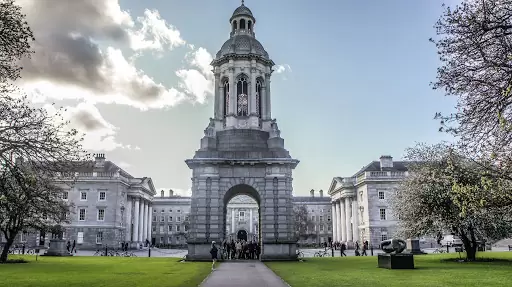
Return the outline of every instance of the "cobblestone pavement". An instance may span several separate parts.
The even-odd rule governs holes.
[[[187,255],[187,250],[181,249],[165,249],[151,248],[151,257],[173,257],[182,258]],[[313,257],[317,251],[322,251],[325,249],[322,248],[318,249],[300,249],[303,253],[305,258]],[[147,249],[132,251],[137,257],[148,257],[149,253]],[[93,256],[96,251],[84,251],[78,250],[76,256]],[[490,252],[503,251],[508,251],[508,247],[494,247]],[[427,253],[435,253],[436,248],[423,248],[422,250]],[[348,250],[344,252],[349,256],[355,256],[354,250]],[[374,257],[379,253],[383,253],[384,252],[376,248],[374,251]],[[335,250],[334,254],[335,258],[340,256],[340,250]],[[456,248],[450,248],[450,253],[454,253]],[[368,256],[371,256],[371,252],[369,249],[367,252]],[[446,252],[446,247],[440,249]],[[330,250],[329,251],[329,256],[333,256]],[[43,252],[41,250],[41,255]]]

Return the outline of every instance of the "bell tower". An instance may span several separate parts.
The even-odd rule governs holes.
[[[221,47],[211,64],[215,78],[214,113],[206,128],[199,148],[192,159],[185,160],[192,173],[192,192],[189,230],[188,237],[188,260],[204,260],[210,258],[209,252],[212,241],[221,242],[227,239],[226,228],[227,202],[237,195],[243,194],[252,197],[258,204],[260,218],[258,222],[258,241],[262,247],[261,260],[279,259],[284,260],[296,259],[296,237],[293,214],[292,172],[300,161],[292,158],[284,146],[284,141],[276,122],[271,116],[271,99],[270,80],[274,63],[267,52],[256,38],[255,27],[256,19],[251,11],[243,2],[235,10],[229,20],[230,30],[229,38]]]

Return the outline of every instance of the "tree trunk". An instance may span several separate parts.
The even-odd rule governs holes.
[[[477,246],[477,242],[474,242],[470,239],[464,234],[462,234],[459,236],[463,243],[466,254],[466,260],[469,261],[475,261],[476,259]]]
[[[0,263],[4,263],[7,261],[8,253],[8,252],[14,241],[14,237],[10,238],[7,238],[7,241],[3,248],[2,252],[0,256]]]

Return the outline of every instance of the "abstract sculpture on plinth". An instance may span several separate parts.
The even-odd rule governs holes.
[[[381,246],[382,250],[387,253],[382,254],[378,254],[378,268],[397,269],[414,269],[414,261],[413,254],[405,254],[401,253],[406,249],[406,241],[399,239],[389,239],[381,242]]]
[[[63,230],[62,226],[58,225],[56,225],[51,228],[52,238],[50,242],[49,248],[43,256],[72,256],[69,252],[66,247],[66,240],[63,239]]]

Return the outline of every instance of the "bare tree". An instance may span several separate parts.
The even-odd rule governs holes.
[[[450,232],[460,237],[464,245],[468,260],[475,260],[479,241],[504,239],[512,234],[512,214],[510,208],[497,207],[493,203],[485,205],[485,207],[477,207],[471,204],[467,208],[466,201],[470,202],[482,200],[497,200],[488,195],[489,191],[483,183],[482,176],[486,171],[463,157],[451,146],[440,144],[429,146],[420,144],[413,148],[407,150],[405,158],[411,161],[409,168],[409,176],[401,182],[391,202],[395,214],[399,219],[399,233],[407,237],[419,237],[428,234],[435,234]],[[473,198],[469,198],[465,195],[461,196],[458,192],[453,192],[459,188],[471,189]]]
[[[21,67],[16,63],[25,56],[29,56],[31,52],[30,46],[30,42],[34,40],[33,34],[25,19],[25,15],[21,14],[21,7],[15,4],[13,0],[0,0],[0,81],[3,85],[8,80],[15,81],[20,77]]]
[[[451,115],[436,114],[436,118],[441,120],[441,131],[447,131],[457,136],[465,153],[493,160],[501,163],[500,168],[495,165],[486,166],[493,170],[496,176],[511,179],[512,161],[512,92],[512,0],[465,0],[453,9],[447,7],[435,26],[437,33],[436,39],[429,39],[436,45],[441,63],[437,71],[437,79],[433,84],[433,88],[444,90],[446,95],[458,97],[457,112]]]
[[[314,225],[309,215],[309,212],[306,205],[305,204],[301,204],[299,205],[295,205],[294,207],[295,223],[295,228],[297,239],[306,238],[313,233],[312,232]]]

